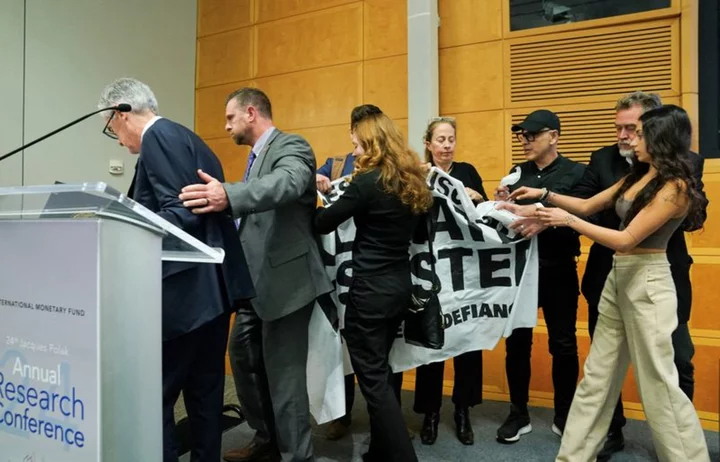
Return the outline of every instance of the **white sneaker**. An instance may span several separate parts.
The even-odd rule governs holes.
[[[554,422],[551,428],[552,432],[556,434],[557,436],[562,437],[563,433],[563,432]]]

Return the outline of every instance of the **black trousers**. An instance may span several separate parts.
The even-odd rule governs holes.
[[[579,372],[579,365],[576,332],[576,328],[579,288],[576,264],[571,262],[549,266],[541,266],[539,273],[539,304],[542,308],[548,331],[549,342],[549,350],[552,356],[552,376],[554,391],[555,424],[564,429],[565,424],[576,388]],[[526,409],[529,398],[531,366],[532,328],[521,328],[514,331],[506,341],[506,371],[509,385],[510,399],[514,405],[522,410]]]
[[[345,389],[346,411],[346,415],[339,419],[347,425],[350,425],[351,421],[352,409],[354,404],[355,394],[355,374],[349,374],[345,376]],[[399,404],[401,404],[401,393],[403,377],[403,372],[393,374],[392,382],[393,390],[397,399]]]
[[[679,325],[672,335],[672,341],[674,352],[674,360],[679,376],[679,385],[681,389],[688,397],[692,402],[694,393],[694,367],[692,361],[695,352],[687,322]],[[622,401],[622,395],[620,395],[614,411],[609,430],[609,432],[615,432],[620,430],[626,423]],[[588,311],[589,330],[592,339],[597,322],[599,314],[597,305],[588,305]]]
[[[452,400],[456,408],[466,408],[482,403],[482,350],[463,353],[453,358],[454,372],[454,380]],[[420,366],[416,370],[415,400],[413,409],[416,413],[425,414],[433,412],[439,412],[441,407],[444,371],[445,362],[441,361]]]
[[[409,462],[417,462],[417,456],[411,443],[401,409],[393,387],[393,374],[388,363],[389,353],[408,303],[411,291],[410,275],[408,270],[373,276],[355,275],[350,287],[345,316],[345,327],[343,333],[360,389],[366,399],[371,429],[371,438],[369,452],[370,460]]]
[[[192,439],[191,462],[217,462],[221,458],[222,412],[224,394],[225,358],[229,327],[229,314],[224,314],[190,332],[174,339],[163,342],[162,348],[163,398],[163,462],[178,462],[178,450],[175,434],[174,406],[182,391],[190,424]]]

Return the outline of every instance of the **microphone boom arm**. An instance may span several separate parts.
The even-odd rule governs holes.
[[[0,157],[0,161],[11,156],[44,140],[49,137],[54,135],[98,113],[110,110],[117,110],[121,112],[129,112],[131,109],[129,105],[125,104],[119,104],[119,105],[98,110],[86,115],[67,124],[55,130],[20,147]]]

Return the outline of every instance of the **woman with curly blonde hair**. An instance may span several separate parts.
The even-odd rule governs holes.
[[[356,169],[349,185],[341,197],[330,207],[318,209],[315,216],[316,231],[325,234],[332,231],[349,218],[353,218],[356,228],[351,267],[353,275],[347,298],[343,332],[360,388],[367,402],[371,425],[371,439],[369,451],[362,458],[366,461],[417,461],[417,457],[410,441],[400,406],[394,394],[392,386],[392,372],[387,361],[396,333],[410,302],[411,290],[409,247],[412,236],[423,215],[432,206],[432,196],[425,182],[425,177],[416,154],[409,149],[399,128],[385,114],[378,114],[361,121],[354,129],[352,135]]]

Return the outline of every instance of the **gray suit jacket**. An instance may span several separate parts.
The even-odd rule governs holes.
[[[241,219],[239,234],[257,294],[252,304],[259,317],[265,321],[271,321],[288,315],[312,302],[318,297],[332,290],[332,285],[326,274],[312,227],[317,198],[315,178],[316,162],[310,146],[301,136],[283,133],[276,129],[267,141],[253,166],[247,182],[231,183],[224,184],[233,217]]]

